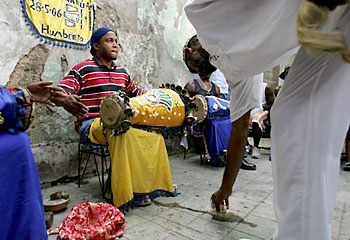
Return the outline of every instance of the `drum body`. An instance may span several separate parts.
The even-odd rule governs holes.
[[[175,91],[168,89],[152,89],[145,94],[140,96],[135,97],[130,99],[130,106],[133,113],[133,117],[131,117],[130,121],[132,125],[139,125],[161,127],[175,127],[182,126],[185,119],[185,105],[183,101],[180,97]]]
[[[164,135],[182,135],[185,127],[193,124],[193,122],[199,122],[205,119],[207,112],[207,104],[205,98],[202,96],[196,96],[191,100],[183,100],[185,99],[179,91],[165,88],[161,88],[157,89],[152,89],[142,95],[128,99],[123,92],[117,92],[106,97],[101,104],[100,116],[104,127],[112,129],[113,135],[124,133],[131,126],[149,131],[155,131]]]

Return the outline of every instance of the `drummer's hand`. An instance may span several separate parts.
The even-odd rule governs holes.
[[[211,199],[215,204],[216,211],[219,212],[220,212],[220,205],[223,205],[224,202],[226,209],[229,209],[229,197],[232,193],[232,189],[229,188],[225,190],[225,189],[221,187],[221,188],[214,193],[212,194]]]
[[[58,94],[56,95],[64,94],[63,89],[58,87],[52,86],[50,86],[54,83],[51,81],[47,81],[49,82],[35,82],[28,85],[27,88],[30,93],[31,97],[31,101],[36,102],[44,103],[49,105],[51,106],[55,106],[55,105],[51,100],[52,96]]]
[[[61,90],[59,91],[55,91],[51,92],[50,100],[56,104],[56,106],[63,106],[65,100],[67,96],[69,96],[62,88],[58,88]]]
[[[77,117],[82,117],[86,114],[88,113],[88,107],[87,107],[82,103],[80,102],[81,96],[73,95],[66,95],[66,96],[62,104],[65,110]]]

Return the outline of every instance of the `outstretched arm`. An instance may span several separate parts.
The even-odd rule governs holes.
[[[61,106],[67,111],[73,115],[77,117],[82,117],[86,114],[87,114],[89,109],[82,103],[80,102],[81,96],[78,96],[74,94],[69,95],[62,90],[63,91],[59,94],[54,95],[50,98],[52,102],[54,102],[56,105]]]
[[[240,118],[232,123],[232,127],[228,145],[227,163],[225,169],[221,186],[212,196],[211,198],[214,203],[216,207],[216,211],[220,212],[220,206],[224,201],[228,210],[229,207],[229,197],[232,192],[232,188],[238,174],[242,161],[244,153],[245,146],[248,130],[248,126],[250,114],[250,110]]]
[[[76,116],[84,116],[88,112],[88,108],[83,104],[79,101],[80,97],[76,95],[68,95],[62,88],[58,87],[52,86],[53,82],[49,81],[50,82],[37,82],[29,84],[27,88],[31,95],[31,101],[36,102],[44,103],[53,106],[63,106],[67,111]]]
[[[49,105],[51,106],[55,106],[55,105],[51,100],[50,98],[54,96],[60,97],[64,96],[63,89],[58,87],[52,86],[53,82],[51,81],[47,81],[49,82],[35,82],[28,85],[27,88],[31,96],[31,101],[36,102],[44,103]]]

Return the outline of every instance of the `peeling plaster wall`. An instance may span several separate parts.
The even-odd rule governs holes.
[[[131,76],[138,85],[146,89],[156,87],[165,82],[171,82],[183,85],[194,76],[187,71],[182,61],[182,48],[185,42],[195,31],[187,20],[182,8],[187,0],[122,0],[118,1],[96,0],[97,9],[96,14],[96,28],[107,27],[117,30],[122,48],[117,62],[128,70]],[[31,32],[24,22],[19,1],[2,0],[0,4],[0,35],[0,84],[11,86],[26,86],[29,82],[40,81],[54,81],[56,85],[67,73],[71,67],[83,60],[90,58],[89,51],[81,51],[50,46],[42,44]],[[28,133],[31,137],[32,148],[39,170],[41,181],[45,182],[55,180],[65,175],[74,176],[77,171],[77,146],[78,138],[73,129],[75,118],[61,108],[52,107],[36,104],[34,112],[34,118]]]

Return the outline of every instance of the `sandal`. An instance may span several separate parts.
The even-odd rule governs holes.
[[[135,206],[140,207],[148,206],[152,204],[152,202],[150,198],[149,199],[149,195],[145,195],[147,196],[143,196],[145,197],[140,201],[135,200]]]

